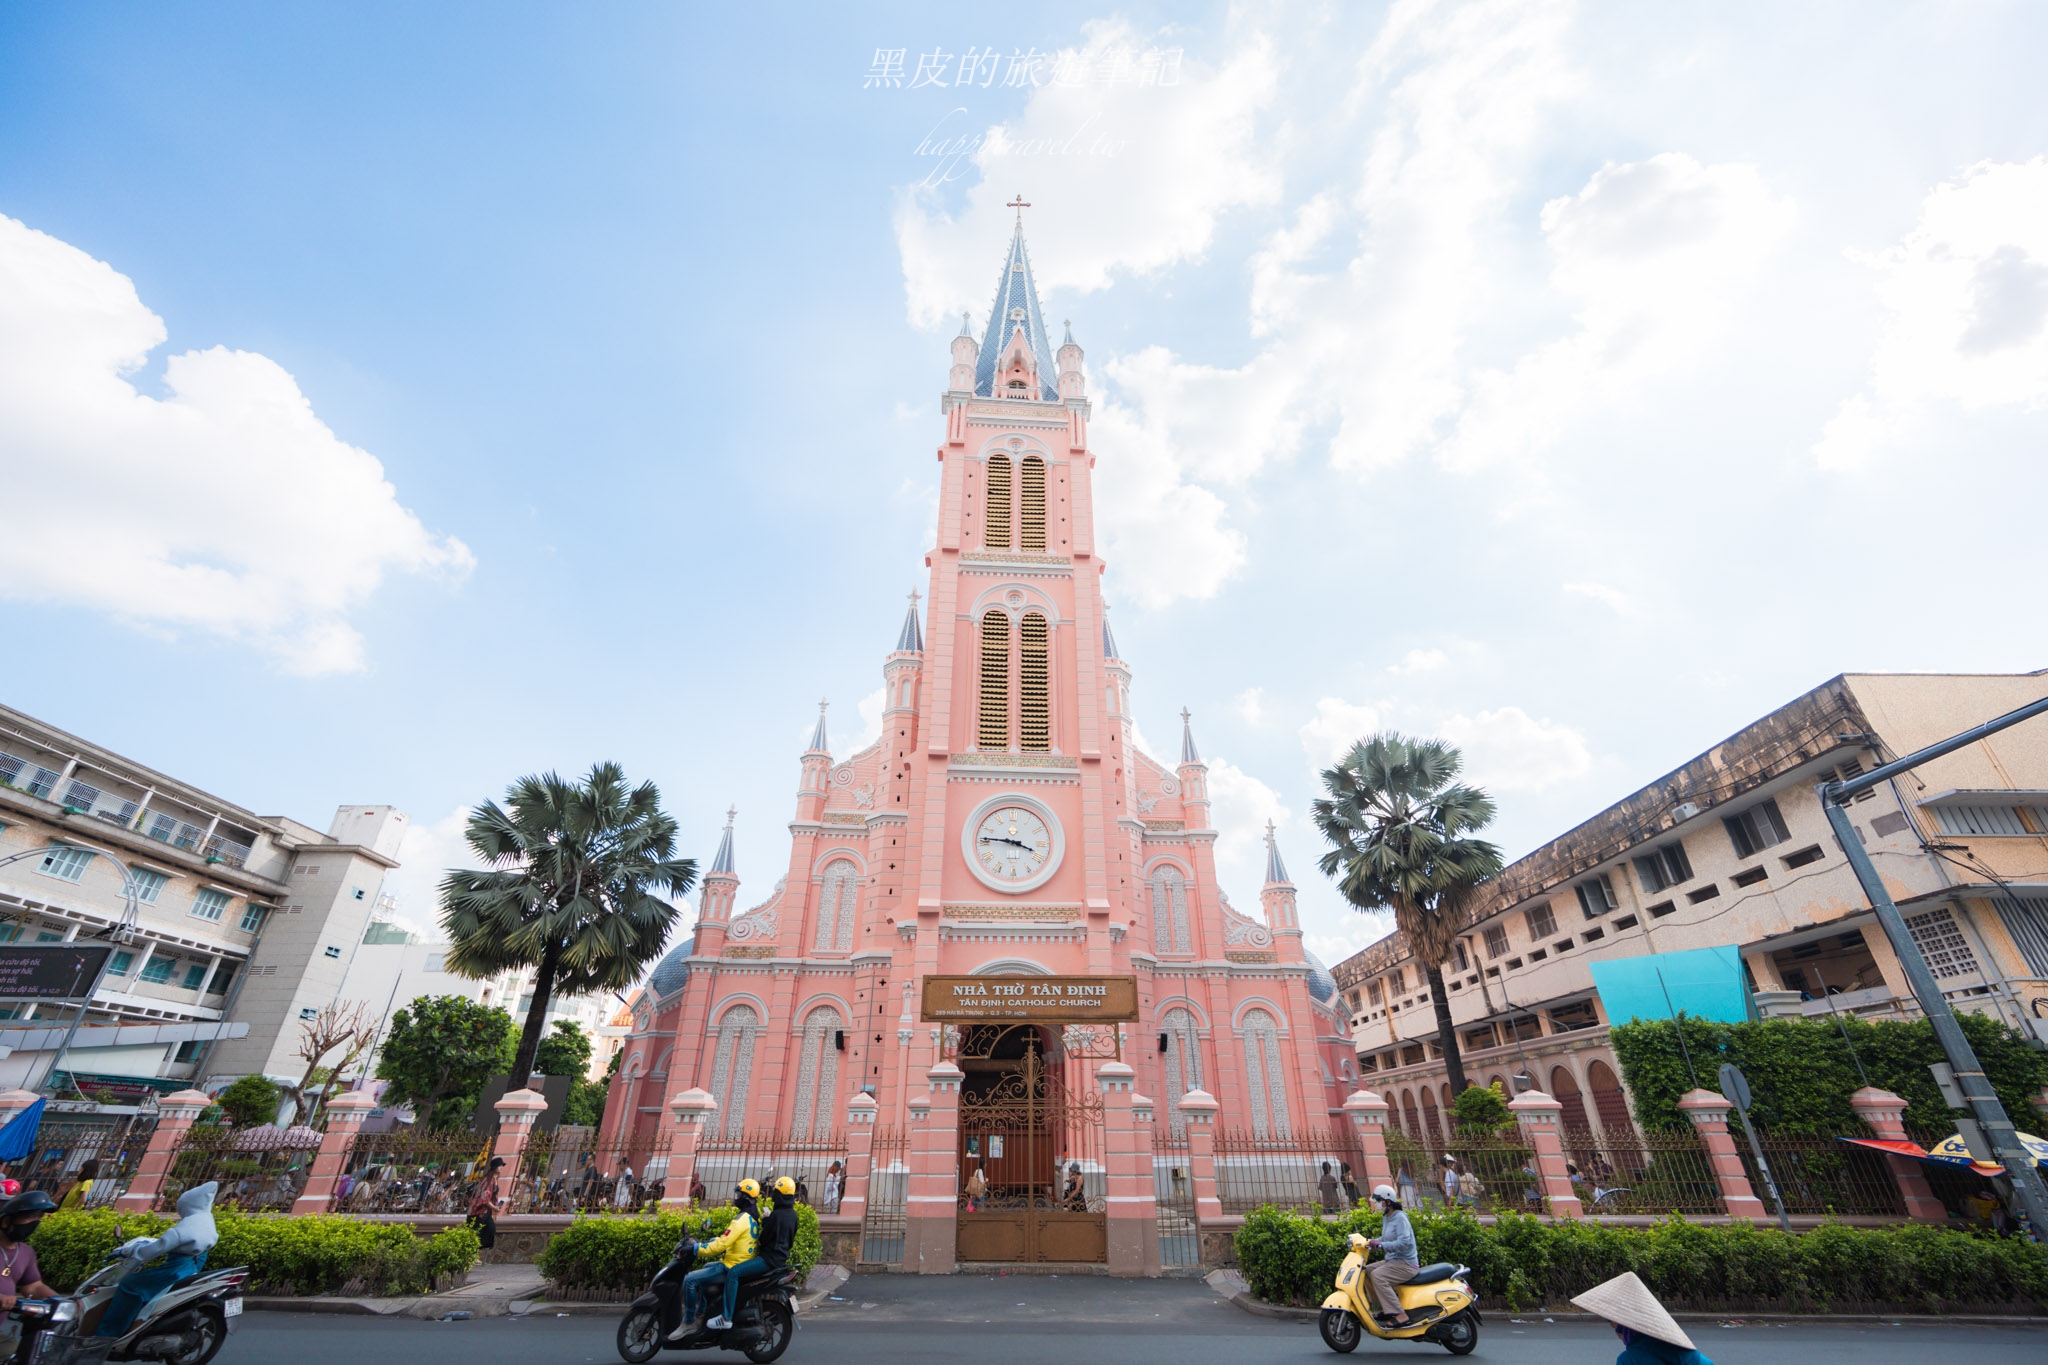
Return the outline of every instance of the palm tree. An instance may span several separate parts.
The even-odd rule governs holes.
[[[534,970],[534,988],[510,1074],[521,1085],[531,1070],[552,994],[625,989],[662,949],[680,910],[670,899],[690,891],[698,875],[695,860],[673,858],[677,829],[651,781],[629,790],[620,764],[599,763],[580,784],[550,773],[522,778],[508,789],[504,808],[489,800],[472,810],[464,837],[488,869],[448,871],[441,884],[442,923],[450,939],[449,970],[477,979],[528,966]]]
[[[1475,890],[1504,866],[1496,845],[1466,836],[1491,822],[1496,806],[1482,789],[1454,782],[1463,764],[1458,749],[1439,740],[1413,738],[1389,731],[1368,736],[1321,776],[1328,798],[1312,802],[1312,818],[1332,847],[1318,862],[1323,874],[1339,879],[1339,891],[1359,910],[1390,908],[1411,955],[1423,963],[1453,1095],[1468,1088],[1441,969],[1450,954]]]

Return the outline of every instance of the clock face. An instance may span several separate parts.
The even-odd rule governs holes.
[[[1013,884],[1030,881],[1045,869],[1053,853],[1053,834],[1038,813],[1022,805],[1005,805],[990,811],[975,831],[974,856],[981,872],[996,883]]]

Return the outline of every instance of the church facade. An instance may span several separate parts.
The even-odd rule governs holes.
[[[921,1015],[922,983],[930,976],[1130,977],[1136,981],[1136,1021],[1122,1024],[1117,1050],[1173,1134],[1186,1130],[1178,1098],[1199,1088],[1216,1098],[1218,1127],[1271,1138],[1325,1130],[1357,1080],[1348,1024],[1327,971],[1304,951],[1292,886],[1271,827],[1257,913],[1235,909],[1217,882],[1207,773],[1185,713],[1177,762],[1163,762],[1135,746],[1131,716],[1132,675],[1105,618],[1082,351],[1068,331],[1056,348],[1042,316],[1020,222],[1002,264],[990,317],[978,336],[964,319],[942,401],[941,498],[921,621],[917,594],[881,669],[887,692],[880,739],[856,753],[834,757],[823,711],[800,765],[788,860],[769,893],[744,908],[730,820],[702,887],[695,935],[654,970],[611,1088],[601,1137],[607,1146],[655,1141],[677,1093],[701,1087],[718,1103],[706,1133],[725,1138],[768,1133],[829,1143],[855,1095],[871,1095],[881,1127],[899,1125],[956,1038]]]

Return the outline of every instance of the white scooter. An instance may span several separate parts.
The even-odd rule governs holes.
[[[73,1296],[57,1299],[21,1299],[10,1315],[21,1322],[22,1336],[11,1365],[94,1365],[98,1362],[161,1361],[171,1365],[208,1365],[237,1325],[249,1272],[242,1267],[205,1271],[168,1289],[144,1306],[128,1332],[115,1339],[92,1335],[118,1284],[133,1265],[126,1257],[115,1257],[80,1285]]]

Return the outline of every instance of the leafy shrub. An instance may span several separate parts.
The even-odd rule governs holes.
[[[281,1102],[281,1091],[277,1085],[262,1075],[252,1074],[240,1078],[220,1093],[215,1102],[233,1125],[246,1127],[269,1124],[276,1120]]]
[[[737,1212],[730,1205],[683,1214],[663,1213],[654,1217],[601,1215],[578,1217],[569,1228],[551,1238],[536,1262],[545,1278],[561,1288],[641,1289],[670,1258],[677,1243],[686,1235],[705,1241],[723,1232]],[[791,1252],[790,1263],[807,1276],[823,1252],[816,1214],[808,1205],[796,1205],[798,1225]]]
[[[445,1286],[476,1263],[481,1251],[475,1231],[465,1226],[447,1229],[426,1240],[416,1237],[409,1225],[369,1223],[339,1215],[292,1217],[277,1214],[257,1215],[221,1209],[214,1214],[220,1240],[207,1259],[210,1267],[248,1266],[255,1288],[287,1293],[414,1294]],[[156,1235],[174,1221],[163,1215],[94,1210],[54,1213],[45,1219],[32,1240],[47,1282],[67,1291],[100,1267],[114,1248],[131,1237]]]
[[[1633,1271],[1669,1306],[1707,1310],[1773,1307],[1810,1311],[1866,1306],[1934,1312],[1992,1305],[2048,1311],[2048,1247],[1914,1222],[1867,1229],[1829,1222],[1801,1236],[1744,1223],[1705,1225],[1672,1218],[1644,1228],[1503,1213],[1488,1227],[1464,1210],[1418,1210],[1409,1212],[1423,1262],[1450,1261],[1469,1266],[1475,1288],[1489,1303],[1556,1304],[1624,1271]],[[1278,1303],[1317,1304],[1330,1290],[1351,1230],[1376,1235],[1379,1216],[1362,1210],[1332,1222],[1268,1208],[1249,1214],[1235,1240],[1240,1265],[1254,1295]]]
[[[1455,1098],[1453,1109],[1456,1129],[1460,1132],[1491,1136],[1515,1125],[1516,1120],[1500,1090],[1490,1087],[1470,1086]]]

